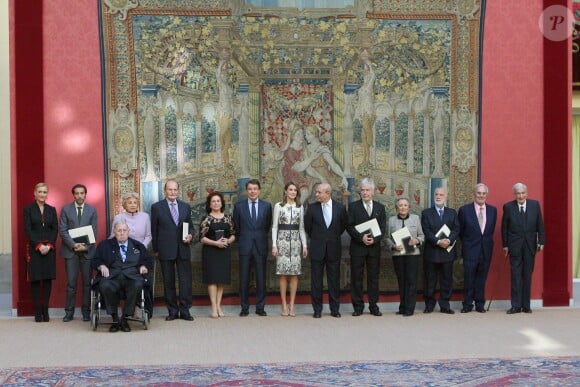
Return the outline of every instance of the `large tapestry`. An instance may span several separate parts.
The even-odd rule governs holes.
[[[334,198],[346,204],[357,199],[361,178],[372,177],[378,186],[375,198],[386,205],[389,216],[394,214],[394,200],[401,196],[410,197],[414,214],[431,205],[433,188],[443,186],[449,190],[449,203],[453,208],[472,200],[471,191],[478,178],[479,136],[479,91],[482,0],[373,0],[335,0],[330,9],[326,1],[296,2],[279,1],[207,0],[101,0],[100,5],[104,77],[108,171],[109,218],[122,211],[120,199],[124,192],[139,192],[143,211],[149,212],[151,204],[163,197],[163,183],[169,178],[179,181],[181,197],[192,205],[194,223],[204,215],[206,194],[217,190],[225,194],[228,212],[243,195],[245,184],[251,177],[261,179],[263,198],[273,203],[281,201],[284,183],[291,180],[298,184],[305,204],[313,200],[313,186],[319,182],[330,182]],[[381,274],[381,291],[398,289],[389,258]],[[194,248],[194,292],[205,293],[205,286],[201,282],[199,243]],[[348,238],[345,236],[341,286],[349,289]],[[309,266],[307,262],[298,290],[309,291]],[[228,292],[237,293],[237,261],[234,256],[232,282]],[[276,290],[278,283],[272,263],[268,279],[268,290]],[[455,286],[461,287],[461,275],[457,276]]]

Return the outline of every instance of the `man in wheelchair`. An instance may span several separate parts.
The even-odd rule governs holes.
[[[113,323],[108,330],[116,333],[119,329],[128,333],[131,329],[127,321],[133,314],[137,299],[144,285],[144,276],[153,268],[153,261],[145,246],[141,243],[129,237],[129,228],[124,220],[118,220],[113,226],[114,237],[100,242],[91,263],[92,268],[96,270],[101,274],[97,277],[99,290],[104,299],[107,313],[111,315]],[[120,295],[123,289],[125,297],[122,317],[119,321],[118,310]]]

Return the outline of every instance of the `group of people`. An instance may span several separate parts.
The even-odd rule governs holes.
[[[350,203],[348,207],[332,199],[332,187],[327,183],[318,183],[315,192],[316,201],[305,208],[298,183],[288,182],[285,186],[282,200],[274,205],[260,198],[261,186],[259,180],[251,179],[245,185],[246,198],[235,203],[232,215],[226,214],[224,196],[217,190],[208,194],[205,205],[206,214],[199,224],[199,240],[202,245],[202,278],[208,289],[212,319],[224,316],[221,305],[225,285],[231,283],[231,247],[234,242],[238,244],[241,317],[249,316],[249,290],[251,271],[255,274],[255,314],[266,317],[266,265],[271,232],[271,253],[276,259],[276,273],[280,280],[281,315],[294,317],[298,277],[302,272],[302,260],[309,257],[311,265],[311,296],[314,318],[322,317],[324,273],[327,281],[331,317],[340,318],[340,270],[343,232],[350,235],[351,295],[354,316],[361,316],[365,309],[363,281],[365,274],[369,313],[375,316],[382,316],[378,305],[380,261],[382,242],[391,253],[399,288],[400,302],[397,314],[410,317],[415,313],[419,262],[423,257],[425,313],[432,313],[437,302],[442,313],[455,314],[451,306],[453,263],[457,255],[456,240],[461,239],[464,273],[464,296],[461,313],[476,311],[485,314],[485,285],[493,252],[497,208],[487,203],[488,187],[480,182],[473,189],[474,200],[455,211],[447,205],[447,191],[441,187],[434,190],[434,205],[422,211],[421,216],[412,214],[409,198],[398,197],[395,204],[396,214],[387,219],[385,206],[374,199],[375,185],[372,179],[366,178],[360,182],[360,200]],[[151,216],[139,210],[139,196],[135,193],[125,194],[121,200],[125,211],[114,217],[111,237],[95,246],[94,240],[75,238],[71,230],[87,227],[97,236],[97,214],[95,208],[86,203],[87,188],[79,183],[72,188],[74,201],[64,206],[58,219],[55,208],[47,204],[48,188],[47,183],[37,183],[34,191],[35,201],[24,209],[24,223],[28,242],[27,251],[28,273],[35,310],[35,322],[49,321],[48,308],[52,281],[56,276],[56,239],[59,234],[62,240],[61,254],[65,260],[67,283],[64,323],[74,319],[78,274],[82,274],[82,320],[90,321],[90,290],[92,269],[98,272],[98,286],[112,319],[111,332],[131,330],[128,322],[144,282],[143,278],[152,268],[154,262],[147,247],[159,261],[163,277],[164,299],[168,312],[165,321],[180,319],[191,321],[192,287],[191,243],[195,234],[190,205],[178,199],[180,185],[174,180],[168,180],[164,187],[165,198],[151,206]],[[544,227],[539,202],[527,198],[527,186],[518,182],[513,187],[515,200],[504,204],[501,228],[503,250],[511,265],[511,307],[506,313],[530,313],[531,278],[536,252],[543,249],[545,242]],[[120,319],[118,313],[120,289],[125,289],[125,302]],[[436,283],[439,282],[439,296],[436,300]]]

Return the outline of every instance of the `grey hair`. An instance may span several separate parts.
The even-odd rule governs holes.
[[[486,193],[489,193],[489,189],[487,185],[483,183],[477,183],[473,188],[473,193],[475,194],[477,192],[478,188],[483,187],[485,189]]]
[[[129,229],[129,225],[127,223],[125,219],[121,218],[114,221],[112,227],[113,231],[117,229],[117,226],[122,225],[128,226],[127,227],[127,229]]]
[[[360,182],[361,189],[363,185],[367,185],[371,186],[372,190],[376,189],[375,188],[375,184],[373,179],[371,178],[365,178]]]
[[[512,190],[514,194],[519,190],[524,190],[522,191],[527,192],[527,187],[525,184],[518,182],[513,185]]]
[[[397,206],[399,202],[399,201],[403,200],[407,201],[407,202],[410,208],[411,204],[411,202],[409,198],[405,196],[400,196],[402,197],[398,197],[395,201],[395,206]]]

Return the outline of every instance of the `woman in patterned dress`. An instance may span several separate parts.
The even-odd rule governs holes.
[[[221,303],[225,284],[230,284],[231,263],[230,265],[231,255],[229,247],[235,240],[235,229],[232,216],[224,214],[225,202],[222,194],[216,191],[209,194],[206,200],[206,209],[207,215],[201,220],[199,241],[203,244],[202,251],[202,272],[203,282],[208,284],[208,292],[212,307],[211,317],[216,318],[224,316],[221,307]]]
[[[284,194],[282,202],[276,203],[274,208],[273,215],[272,240],[273,240],[272,255],[276,257],[276,274],[280,276],[280,288],[282,312],[281,316],[295,316],[295,312],[294,305],[298,282],[298,277],[301,273],[301,258],[305,258],[307,254],[306,234],[304,228],[304,208],[301,204],[300,197],[300,193],[296,184],[292,182],[288,182],[284,188]],[[286,300],[286,296],[288,284],[290,288],[290,299],[289,308]]]

